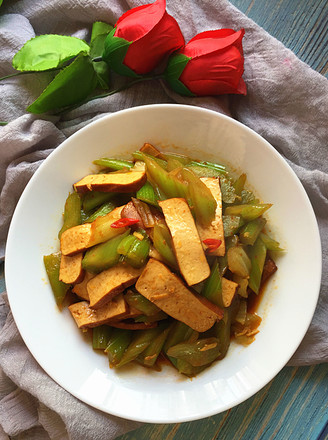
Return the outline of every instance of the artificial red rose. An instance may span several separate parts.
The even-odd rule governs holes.
[[[175,54],[171,55],[165,72],[165,76],[171,88],[180,94],[190,96],[220,95],[223,94],[246,94],[246,86],[242,77],[244,70],[244,61],[242,45],[242,39],[245,32],[243,28],[237,32],[231,29],[222,29],[220,30],[208,31],[200,33],[191,39],[189,43]]]
[[[120,17],[111,33],[107,37],[104,44],[104,52],[102,57],[117,73],[134,77],[145,74],[151,71],[167,56],[184,45],[184,38],[178,24],[175,19],[166,12],[166,0],[158,0],[151,4],[145,5],[131,9]]]

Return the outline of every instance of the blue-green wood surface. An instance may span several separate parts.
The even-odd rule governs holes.
[[[231,410],[208,418],[188,423],[159,425],[147,424],[135,431],[122,436],[118,440],[261,440],[328,440],[328,363],[316,366],[295,368],[286,367],[265,387],[254,396]],[[233,4],[297,54],[300,59],[322,74],[328,77],[328,0],[230,0]],[[5,288],[2,263],[0,264],[0,294]]]

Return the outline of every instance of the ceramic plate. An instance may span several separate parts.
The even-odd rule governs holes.
[[[321,276],[321,249],[317,223],[307,195],[297,177],[281,156],[261,137],[245,126],[223,115],[196,107],[175,105],[154,105],[134,108],[115,113],[90,124],[70,137],[47,158],[29,182],[19,202],[11,224],[7,246],[5,277],[10,303],[17,326],[27,346],[42,368],[59,384],[77,398],[105,412],[128,419],[154,423],[171,423],[188,421],[210,416],[228,409],[244,401],[266,385],[286,364],[300,343],[310,323],[317,302]],[[57,234],[61,226],[63,206],[73,183],[93,170],[92,161],[102,156],[124,157],[127,153],[140,148],[144,142],[149,142],[163,149],[185,153],[202,160],[217,160],[247,173],[249,184],[263,200],[274,204],[267,214],[272,234],[288,251],[277,260],[278,270],[269,283],[258,311],[263,320],[255,342],[246,348],[233,343],[225,359],[214,364],[193,380],[179,375],[169,366],[164,366],[160,373],[135,366],[118,371],[109,368],[106,356],[93,351],[76,326],[67,310],[60,312],[56,307],[43,264],[43,256],[59,249]]]

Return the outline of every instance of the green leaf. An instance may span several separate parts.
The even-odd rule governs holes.
[[[104,43],[106,38],[108,34],[114,27],[106,23],[100,22],[95,22],[93,25],[90,46],[90,58],[92,59],[101,56],[104,50]],[[110,72],[109,65],[103,61],[98,62],[94,62],[93,66],[97,76],[100,87],[104,89],[108,89],[110,80]]]
[[[105,62],[109,64],[109,65],[115,72],[124,76],[128,76],[137,78],[141,77],[123,63],[126,54],[129,47],[132,42],[130,42],[122,38],[114,36],[116,28],[114,28],[106,38],[104,45],[104,51],[102,57]]]
[[[185,67],[191,58],[183,54],[177,54],[170,57],[164,74],[166,80],[170,86],[173,90],[181,95],[190,96],[195,96],[179,79]]]
[[[94,89],[97,83],[97,78],[90,59],[88,55],[80,54],[71,64],[59,72],[53,80],[42,93],[27,109],[28,112],[39,114],[55,110],[57,111],[69,106],[82,102]]]
[[[91,42],[90,40],[91,44],[94,40],[96,38],[100,35],[106,35],[110,33],[113,29],[113,26],[107,23],[98,21],[93,23],[91,37]]]
[[[82,52],[88,53],[90,48],[83,40],[74,37],[50,34],[38,36],[26,42],[24,46],[16,53],[13,59],[13,66],[16,70],[23,71],[42,71],[62,66],[67,61],[76,56]]]

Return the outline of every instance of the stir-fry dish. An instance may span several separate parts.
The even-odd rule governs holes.
[[[75,182],[65,204],[62,227],[59,232],[60,251],[43,257],[44,263],[57,304],[61,307],[67,306],[79,329],[92,333],[93,349],[102,350],[108,355],[110,367],[119,368],[133,361],[150,368],[159,369],[162,361],[170,362],[179,372],[188,376],[195,376],[214,362],[226,356],[231,340],[247,345],[254,341],[261,319],[255,312],[257,301],[267,280],[278,269],[272,257],[283,249],[267,232],[266,220],[263,215],[272,205],[258,200],[253,193],[245,188],[246,174],[234,178],[225,165],[199,161],[183,155],[161,151],[147,143],[128,160],[102,158],[94,161],[98,171]]]

